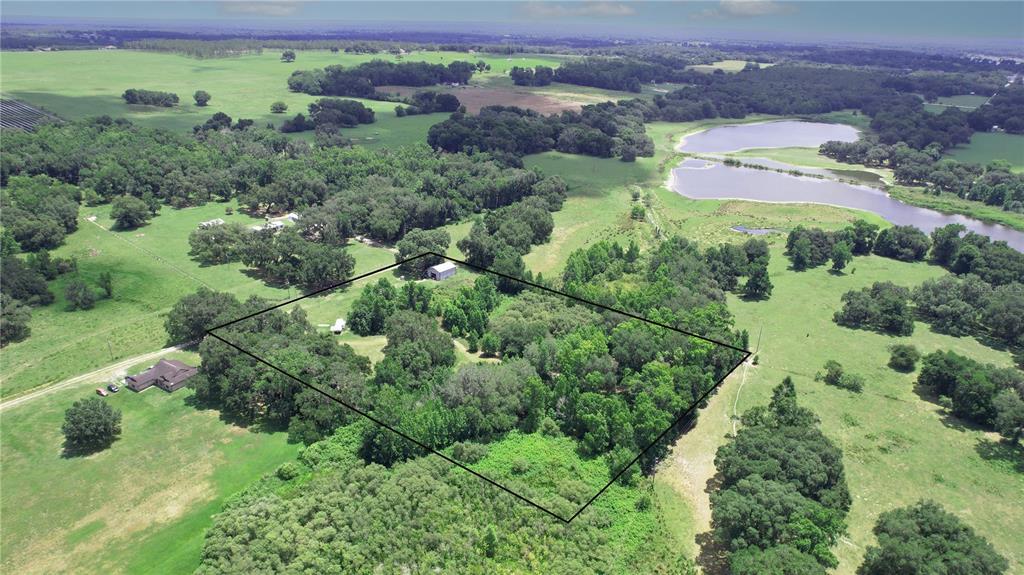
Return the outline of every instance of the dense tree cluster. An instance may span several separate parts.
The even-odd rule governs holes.
[[[455,95],[433,91],[420,91],[412,95],[407,101],[408,105],[404,107],[400,106],[396,106],[396,115],[400,117],[411,115],[438,113],[449,113],[454,112],[460,109],[461,103]]]
[[[554,221],[550,211],[561,208],[561,196],[552,197],[553,203],[542,197],[528,198],[519,202],[488,212],[484,217],[476,220],[467,236],[458,242],[459,249],[466,255],[467,261],[477,266],[491,268],[497,272],[532,281],[532,275],[526,276],[521,257],[530,251],[532,246],[547,242],[554,227]],[[503,279],[498,285],[504,292],[517,290],[517,283]]]
[[[940,505],[931,501],[921,501],[911,506],[887,511],[881,514],[873,530],[879,543],[867,549],[863,562],[857,571],[857,575],[923,575],[931,573],[970,573],[980,575],[1002,575],[1009,567],[1007,560],[998,554],[989,542]]]
[[[3,234],[14,242],[4,247],[5,253],[16,251],[32,252],[56,248],[62,244],[66,235],[77,229],[80,192],[75,186],[65,184],[45,175],[17,176],[9,178],[4,188],[0,189],[0,209],[3,213]]]
[[[989,237],[972,232],[963,233],[967,230],[960,224],[950,224],[932,231],[931,237],[933,246],[929,256],[931,260],[956,274],[974,274],[993,286],[999,286],[1015,282],[1020,283],[1024,280],[1024,254],[1000,241],[992,241]]]
[[[122,96],[126,103],[131,104],[148,105],[152,106],[171,107],[175,105],[179,102],[179,98],[177,94],[167,92],[133,88],[125,90]]]
[[[375,572],[398,573],[457,572],[461,573],[542,572],[553,575],[659,573],[666,575],[694,575],[694,566],[656,532],[644,531],[644,544],[625,552],[617,545],[610,545],[607,526],[615,519],[609,511],[592,507],[568,527],[524,505],[521,501],[438,458],[421,458],[387,467],[363,464],[355,454],[361,433],[358,424],[341,429],[336,435],[306,448],[290,469],[299,476],[289,480],[267,480],[251,486],[228,504],[206,534],[198,575],[239,574],[268,571],[311,572],[330,574]],[[541,473],[550,488],[532,495],[547,508],[562,511],[578,507],[578,483],[568,461],[554,461]],[[516,485],[522,478],[506,470],[490,475],[505,485]],[[465,376],[493,368],[475,365]],[[642,511],[639,518],[656,511]],[[282,536],[291,543],[280,545]]]
[[[917,383],[939,396],[942,403],[949,406],[954,415],[996,430],[1011,442],[1018,442],[1024,432],[1024,373],[1014,368],[1001,368],[988,364],[983,364],[951,351],[937,351],[924,356]]]
[[[839,563],[829,549],[846,530],[845,517],[851,503],[842,462],[842,453],[818,428],[816,415],[797,405],[795,387],[789,377],[774,389],[770,405],[756,407],[742,414],[743,426],[733,439],[718,449],[715,460],[716,467],[721,477],[721,486],[711,497],[713,527],[716,538],[729,548],[731,572],[747,575],[768,572],[822,574]],[[763,571],[767,566],[778,563],[781,557],[785,562],[785,571]]]
[[[874,282],[872,286],[857,290],[851,290],[842,296],[843,308],[834,314],[833,318],[836,323],[847,327],[871,329],[894,335],[911,335],[914,330],[914,317],[912,308],[908,304],[910,289],[888,282]]]
[[[969,122],[974,129],[980,131],[989,131],[997,126],[1008,133],[1017,134],[1024,134],[1024,84],[1020,80],[1008,87],[1002,89],[983,106],[979,106],[969,114]]]
[[[476,150],[498,152],[515,157],[552,150],[601,157],[619,157],[626,161],[633,161],[637,157],[651,157],[654,152],[653,140],[645,134],[643,114],[634,108],[607,102],[599,104],[584,106],[581,112],[566,111],[559,115],[544,116],[534,111],[508,106],[486,106],[477,115],[453,114],[451,118],[430,128],[427,141],[432,147],[451,152]]]
[[[537,66],[534,68],[527,68],[515,66],[510,69],[509,74],[515,85],[522,86],[546,86],[550,84],[555,77],[555,70],[546,66]]]
[[[938,332],[958,336],[987,334],[1012,346],[1024,345],[1024,284],[1016,282],[994,287],[975,275],[970,274],[960,277],[948,275],[935,279],[927,280],[913,290],[912,297],[917,312]]]
[[[628,58],[613,58],[590,57],[563,62],[554,72],[554,80],[563,83],[640,93],[642,84],[653,82],[680,81],[684,74],[664,64]]]
[[[382,99],[386,96],[376,91],[376,87],[389,85],[412,86],[428,86],[440,84],[466,84],[477,69],[473,63],[462,61],[454,61],[446,65],[421,62],[393,62],[381,60],[375,60],[347,68],[340,65],[328,66],[324,69],[298,70],[292,73],[288,80],[288,87],[293,91],[314,95],[341,96]]]

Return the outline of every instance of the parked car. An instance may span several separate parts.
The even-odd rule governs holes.
[[[107,389],[111,392],[116,393],[118,392],[120,388],[116,384],[112,383],[107,385]]]
[[[109,396],[108,395],[107,391],[102,388],[98,388],[95,390],[97,394],[103,397]]]

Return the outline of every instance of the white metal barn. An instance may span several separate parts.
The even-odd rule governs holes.
[[[427,269],[427,276],[433,280],[440,281],[455,275],[457,268],[455,264],[450,262],[445,262],[432,266]]]
[[[331,327],[331,331],[335,334],[341,334],[345,329],[346,325],[346,321],[342,318],[337,318],[335,323]]]

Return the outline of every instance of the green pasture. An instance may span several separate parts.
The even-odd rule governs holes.
[[[873,256],[855,258],[843,275],[833,275],[824,267],[799,273],[787,269],[788,261],[783,255],[784,237],[775,237],[769,269],[774,287],[770,300],[752,303],[730,295],[729,307],[736,317],[736,326],[751,333],[751,347],[757,346],[759,365],[749,367],[745,380],[738,374],[722,391],[739,412],[769,402],[771,388],[787,376],[794,377],[801,402],[820,416],[824,433],[842,448],[853,504],[849,517],[849,537],[834,548],[842,563],[837,573],[852,575],[866,547],[874,542],[871,532],[879,513],[927,497],[940,502],[991,541],[1011,562],[1011,573],[1024,570],[1024,545],[1015,534],[1024,531],[1024,450],[1008,448],[992,433],[947,415],[927,393],[915,387],[916,374],[901,374],[887,367],[890,344],[911,343],[923,353],[946,349],[1001,366],[1012,365],[1009,353],[988,348],[971,337],[956,338],[932,332],[926,324],[918,322],[911,337],[895,337],[837,326],[831,319],[844,292],[868,286],[877,281],[890,281],[909,287],[946,273],[943,269],[923,263],[910,264]],[[814,381],[814,375],[829,358],[840,362],[847,371],[864,376],[868,384],[859,395]],[[699,425],[692,433],[702,434],[708,429]]]
[[[169,394],[155,387],[138,393],[125,389],[104,399],[123,413],[121,438],[108,449],[85,457],[63,457],[61,427],[64,412],[75,400],[94,396],[88,383],[5,410],[0,435],[0,459],[4,472],[0,509],[4,519],[1,571],[12,573],[191,573],[198,565],[204,532],[227,499],[260,476],[295,457],[299,446],[286,443],[286,433],[242,428],[221,420],[215,411],[198,409],[191,404],[192,391],[186,389]]]

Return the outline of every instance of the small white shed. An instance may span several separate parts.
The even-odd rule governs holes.
[[[345,320],[342,318],[337,318],[335,322],[331,327],[332,333],[337,334],[341,334],[345,330],[346,324]]]
[[[457,268],[455,264],[450,262],[442,262],[442,263],[432,266],[427,269],[427,276],[433,280],[440,281],[455,275]]]

